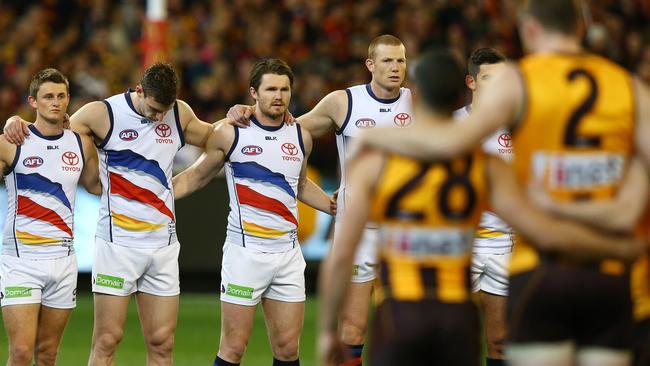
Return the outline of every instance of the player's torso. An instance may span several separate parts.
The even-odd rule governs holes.
[[[503,254],[510,253],[512,249],[512,231],[508,224],[488,208],[482,213],[480,222],[476,232],[476,238],[473,249],[475,253],[484,254]],[[484,152],[489,155],[497,156],[506,161],[511,162],[513,155],[512,138],[510,133],[504,129],[499,129],[482,142],[482,147]],[[468,116],[471,110],[471,106],[466,106],[454,112],[454,119],[461,120]]]
[[[230,199],[230,210],[228,221],[227,241],[268,252],[285,251],[294,247],[297,243],[297,226],[298,222],[297,207],[298,182],[305,155],[300,124],[291,126],[284,124],[276,128],[261,125],[253,117],[250,127],[243,129],[235,128],[235,140],[227,158],[225,169]]]
[[[394,155],[387,156],[382,174],[377,184],[371,208],[371,219],[379,225],[380,237],[380,280],[382,287],[378,298],[387,296],[406,301],[415,301],[425,298],[432,298],[445,302],[461,302],[467,300],[469,292],[469,266],[474,233],[484,207],[485,196],[484,165],[482,153],[476,152],[471,155],[460,157],[449,162],[426,164]]]
[[[73,252],[73,232],[74,204],[77,184],[84,164],[83,153],[79,136],[70,130],[65,130],[60,136],[42,136],[32,124],[30,135],[22,145],[17,148],[13,168],[5,177],[8,199],[8,213],[3,236],[3,253],[30,259],[51,259],[66,256]]]
[[[173,159],[176,153],[184,144],[184,140],[179,118],[177,104],[166,113],[162,121],[154,122],[136,112],[128,93],[112,96],[104,102],[110,105],[109,112],[111,127],[107,136],[99,146],[100,177],[102,182],[103,190],[97,234],[101,239],[126,246],[149,248],[157,248],[177,242],[175,225],[174,202],[171,182]]]
[[[532,183],[547,190],[555,200],[563,201],[611,199],[616,191],[633,150],[633,143],[635,107],[630,75],[625,70],[602,58],[590,55],[546,55],[524,57],[520,65],[526,92],[524,114],[514,133],[513,144],[515,150],[514,165],[520,183],[526,188]],[[516,272],[532,268],[537,260],[523,238],[521,257],[515,252],[511,271]]]
[[[410,88],[401,88],[399,97],[392,99],[382,99],[375,96],[371,89],[369,84],[363,84],[346,89],[348,100],[348,108],[345,121],[336,132],[336,139],[340,166],[341,178],[337,211],[337,217],[341,217],[345,204],[346,162],[350,142],[364,130],[376,128],[406,128],[412,124],[412,100]]]

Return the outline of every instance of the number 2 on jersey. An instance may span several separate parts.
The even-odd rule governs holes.
[[[579,136],[577,131],[580,123],[584,117],[586,115],[592,110],[598,97],[598,85],[594,77],[589,71],[582,69],[572,69],[567,76],[568,82],[574,82],[580,77],[586,78],[589,83],[590,92],[586,99],[575,109],[567,123],[564,136],[564,144],[568,146],[594,147],[600,145],[600,138],[596,136]]]
[[[438,163],[444,167],[446,171],[446,178],[440,187],[437,199],[440,212],[447,218],[451,220],[457,220],[464,219],[470,216],[476,204],[476,192],[470,180],[469,175],[471,171],[472,161],[472,156],[467,156],[462,159],[462,169],[450,162]],[[417,211],[407,211],[400,208],[400,201],[419,187],[432,165],[421,163],[418,171],[399,188],[393,195],[388,202],[385,214],[387,218],[406,220],[420,221],[425,218],[425,213]],[[464,204],[460,207],[455,207],[451,201],[452,197],[451,193],[456,188],[462,188],[465,192],[465,199]]]

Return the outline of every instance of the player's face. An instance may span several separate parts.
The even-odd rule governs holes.
[[[144,115],[148,119],[155,122],[162,121],[167,112],[173,107],[173,104],[167,106],[157,102],[152,96],[144,97],[139,99],[141,100],[141,114]]]
[[[474,85],[474,89],[477,93],[494,78],[494,75],[501,71],[505,67],[505,63],[501,63],[493,64],[485,64],[480,66]]]
[[[44,82],[39,88],[37,92],[36,98],[28,97],[31,107],[36,108],[38,116],[51,123],[58,123],[63,121],[69,102],[70,98],[66,84],[62,83]]]
[[[367,61],[367,67],[372,74],[373,80],[386,89],[392,89],[399,88],[404,81],[406,73],[406,62],[405,49],[403,45],[396,46],[380,44],[375,48],[375,57]]]
[[[251,87],[251,94],[256,101],[260,112],[273,119],[276,119],[283,116],[288,108],[291,97],[291,87],[288,75],[268,74],[264,74],[261,79],[261,82],[257,90]]]

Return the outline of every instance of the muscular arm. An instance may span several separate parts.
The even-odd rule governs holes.
[[[298,199],[308,205],[320,211],[330,214],[332,214],[330,210],[330,198],[323,190],[306,176],[307,172],[307,165],[308,157],[312,149],[312,139],[308,131],[303,130],[302,133],[305,150],[305,154],[298,184]]]
[[[380,152],[367,150],[362,152],[350,162],[350,166],[346,191],[346,208],[341,221],[342,225],[327,257],[321,267],[319,278],[320,324],[320,344],[327,338],[332,338],[332,334],[336,337],[338,316],[351,279],[354,255],[368,217],[371,198],[375,183],[379,177],[382,165],[382,156]],[[320,351],[327,353],[332,353],[333,349]],[[331,354],[322,356],[330,358]]]
[[[631,163],[622,185],[613,200],[603,201],[589,201],[570,203],[562,203],[553,201],[542,189],[531,190],[529,195],[533,202],[546,211],[568,219],[573,219],[594,227],[617,232],[630,232],[634,230],[641,216],[646,208],[647,197],[649,185],[647,173],[643,163],[639,158],[635,158]]]
[[[80,178],[80,183],[90,194],[101,195],[102,189],[99,177],[97,152],[89,136],[80,134],[84,156],[84,166]]]
[[[84,105],[70,117],[70,128],[82,136],[87,136],[94,139],[95,143],[101,143],[107,135],[110,128],[110,119],[108,109],[102,101],[95,101]]]
[[[396,130],[392,129],[374,129],[364,132],[359,139],[361,144],[427,161],[433,161],[452,158],[468,151],[500,127],[508,128],[522,112],[523,100],[523,85],[515,65],[509,65],[500,73],[496,75],[494,81],[486,85],[477,101],[472,107],[472,111],[467,119],[454,123],[425,124],[417,122],[430,118],[423,111],[418,115],[417,120],[410,128]]]
[[[207,140],[204,153],[194,164],[182,172],[173,177],[172,181],[175,198],[180,199],[205,186],[219,171],[222,167],[225,161],[225,157],[234,140],[234,127],[226,123],[222,120],[215,128]]]
[[[14,160],[15,160],[17,147],[12,143],[8,141],[5,135],[0,135],[0,172],[4,175],[6,175],[8,170],[11,166]]]
[[[327,95],[310,111],[302,116],[298,117],[298,121],[303,127],[309,131],[314,138],[320,137],[329,131],[335,128],[340,128],[346,117],[348,105],[347,94],[344,90],[337,90]]]
[[[186,143],[197,147],[204,148],[213,131],[213,125],[199,119],[188,104],[182,100],[178,100],[179,117],[180,119]]]
[[[611,235],[592,230],[582,225],[551,217],[528,202],[523,191],[519,186],[512,167],[497,157],[489,157],[487,170],[492,206],[496,214],[502,218],[511,225],[513,229],[529,239],[542,250],[557,253],[580,260],[597,260],[605,258],[615,258],[627,261],[631,261],[638,256],[643,244],[629,237]]]

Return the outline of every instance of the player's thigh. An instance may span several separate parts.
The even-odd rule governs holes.
[[[178,259],[180,248],[180,244],[176,243],[171,245],[156,249],[151,250],[151,260],[147,268],[137,282],[137,288],[139,292],[154,295],[166,297],[180,295],[179,268]]]
[[[276,273],[282,264],[278,262],[278,257],[283,253],[266,253],[234,244],[226,243],[223,247],[223,252],[221,272],[221,289],[220,300],[224,302],[246,306],[256,306],[267,291]]]
[[[255,304],[251,306],[226,302],[222,300],[221,303],[221,331],[220,348],[224,346],[224,344],[246,344],[251,335],[256,308]]]
[[[139,316],[145,339],[148,341],[154,340],[159,341],[164,341],[173,334],[176,328],[179,304],[179,296],[158,296],[145,293],[137,293],[136,298]]]
[[[75,254],[69,256],[52,260],[49,275],[49,279],[42,291],[42,298],[41,302],[44,307],[55,309],[72,309],[76,307],[77,275],[77,262]]]
[[[276,345],[280,343],[298,342],[303,325],[304,313],[304,302],[287,302],[264,298],[262,304],[266,323],[271,344]]]
[[[97,293],[119,296],[123,297],[128,296],[138,291],[138,281],[142,276],[149,264],[151,255],[153,249],[132,248],[118,245],[96,237],[92,269],[92,292]]]
[[[359,322],[366,324],[368,319],[370,302],[374,283],[374,281],[367,281],[369,282],[357,283],[351,283],[344,304],[341,315],[341,319],[345,322]]]
[[[536,343],[509,345],[506,348],[506,357],[510,366],[574,366],[575,346],[571,341],[562,341],[564,342],[544,343]]]
[[[56,350],[61,341],[64,330],[69,320],[72,310],[68,308],[66,309],[54,308],[46,306],[42,306],[38,323],[37,340],[37,344],[52,350]]]
[[[98,293],[94,293],[94,322],[93,331],[94,335],[101,335],[107,332],[116,333],[120,333],[123,331],[124,325],[127,315],[128,306],[130,299],[130,295],[126,296],[120,296]]]
[[[482,291],[480,291],[479,294],[481,304],[483,311],[485,324],[489,333],[490,328],[498,330],[500,332],[505,333],[505,323],[506,311],[507,297],[496,295]]]
[[[27,345],[33,348],[36,338],[39,314],[41,304],[22,304],[20,305],[7,305],[2,307],[2,314],[4,326],[11,346],[20,345]]]

